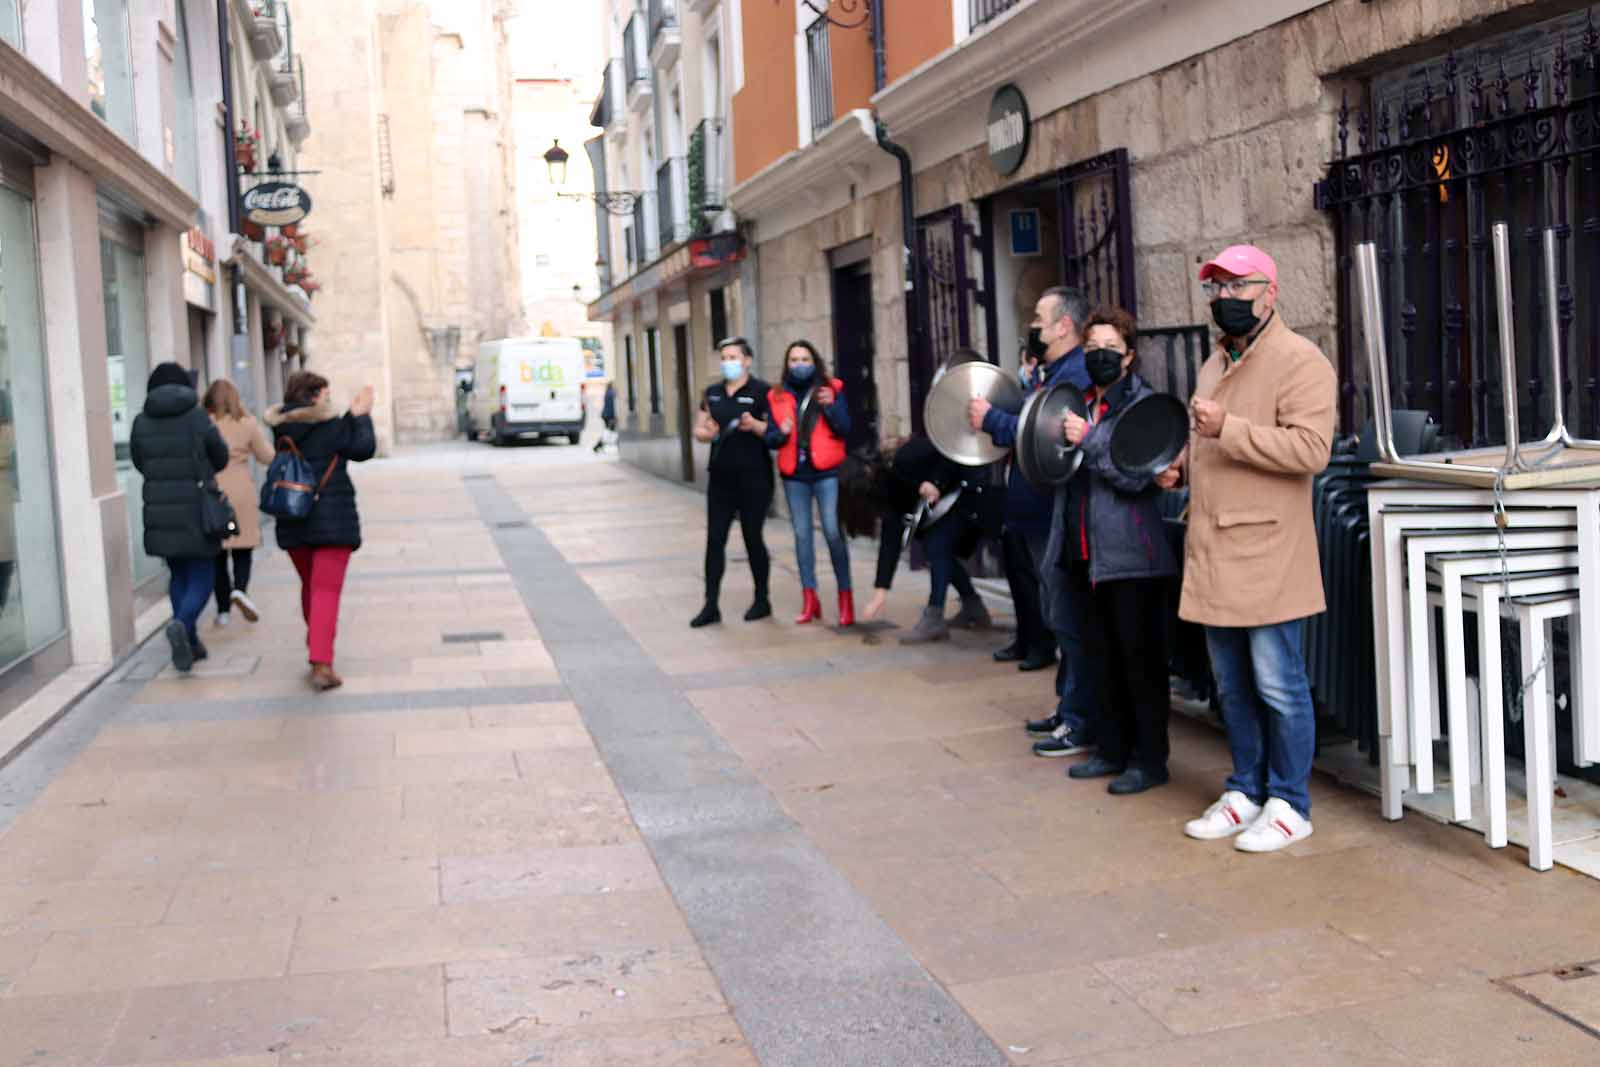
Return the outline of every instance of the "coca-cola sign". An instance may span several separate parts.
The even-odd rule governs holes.
[[[312,207],[311,197],[300,187],[289,182],[274,181],[256,185],[244,193],[242,200],[244,217],[257,225],[279,227],[297,223],[307,217]]]

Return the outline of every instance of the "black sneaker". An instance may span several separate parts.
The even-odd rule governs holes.
[[[749,622],[761,620],[772,615],[772,608],[770,602],[765,596],[757,598],[744,615],[744,621]]]
[[[197,639],[191,643],[193,663],[198,663],[206,660],[210,657],[205,645]]]
[[[1125,769],[1123,765],[1100,756],[1096,755],[1083,762],[1070,767],[1067,772],[1068,776],[1073,779],[1089,779],[1118,776],[1123,774]]]
[[[1031,720],[1026,723],[1026,732],[1032,736],[1044,738],[1052,737],[1057,729],[1062,725],[1059,715],[1054,714],[1049,717],[1038,720]]]
[[[995,662],[1003,663],[1014,662],[1024,659],[1025,650],[1015,641],[1010,644],[993,652],[992,657]]]
[[[690,622],[691,628],[701,628],[712,624],[721,622],[721,616],[718,607],[713,604],[707,604],[702,609]]]
[[[184,624],[177,620],[173,620],[166,625],[164,632],[171,649],[172,664],[179,673],[186,673],[191,670],[194,662],[194,654]]]
[[[1092,750],[1096,747],[1093,742],[1079,741],[1066,726],[1059,726],[1051,738],[1033,744],[1033,753],[1037,756],[1048,758],[1055,758],[1073,755]]]

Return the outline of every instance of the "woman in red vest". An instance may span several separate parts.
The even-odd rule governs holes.
[[[842,399],[843,382],[829,376],[822,358],[810,341],[796,340],[786,350],[782,384],[772,389],[768,400],[773,422],[783,436],[777,459],[795,535],[797,561],[803,588],[803,609],[795,622],[805,624],[821,617],[822,611],[817,591],[813,537],[812,502],[816,502],[837,582],[840,626],[853,625],[854,611],[847,543],[841,533],[838,518],[838,471],[844,460],[850,424],[848,406]]]

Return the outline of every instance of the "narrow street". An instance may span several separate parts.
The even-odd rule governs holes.
[[[528,1065],[900,1065],[1232,1063],[1595,1063],[1596,1041],[1600,1007],[1596,994],[1538,971],[1600,958],[1600,894],[1571,871],[1531,872],[1520,849],[1489,851],[1480,836],[1417,817],[1384,824],[1375,798],[1314,778],[1316,837],[1267,857],[1184,839],[1180,826],[1214,799],[1229,758],[1220,732],[1183,718],[1173,722],[1172,784],[1125,800],[1030,755],[1021,720],[1045,711],[1048,681],[991,662],[996,635],[964,632],[949,644],[906,649],[881,625],[843,633],[791,624],[799,600],[787,523],[769,521],[777,618],[742,624],[750,583],[735,536],[721,627],[690,631],[700,589],[704,498],[578,447],[422,447],[356,469],[366,538],[344,598],[338,661],[346,687],[323,697],[306,691],[297,581],[281,552],[263,553],[256,587],[260,624],[201,622],[212,659],[176,678],[155,641],[0,773],[0,1067],[460,1067]],[[926,591],[922,574],[901,574],[886,615],[908,626]],[[857,588],[870,587],[873,559],[856,545]]]

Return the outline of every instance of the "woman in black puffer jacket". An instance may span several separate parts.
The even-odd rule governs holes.
[[[302,582],[302,607],[306,625],[312,687],[321,692],[343,684],[333,669],[334,645],[342,587],[351,555],[362,543],[355,488],[347,472],[346,463],[370,460],[377,450],[371,415],[373,390],[369,385],[359,393],[346,414],[336,414],[328,394],[328,380],[311,372],[296,372],[286,383],[284,404],[269,409],[264,418],[277,439],[292,442],[320,480],[327,478],[312,510],[304,520],[277,519],[276,543],[289,554]]]
[[[215,561],[222,539],[206,534],[201,521],[203,488],[228,463],[228,447],[200,404],[187,370],[173,362],[159,364],[150,374],[143,411],[134,419],[130,439],[131,460],[142,476],[143,541],[146,554],[163,559],[170,570],[169,593],[174,619],[165,627],[175,668],[184,673],[208,654],[198,638],[196,624],[214,584]]]

